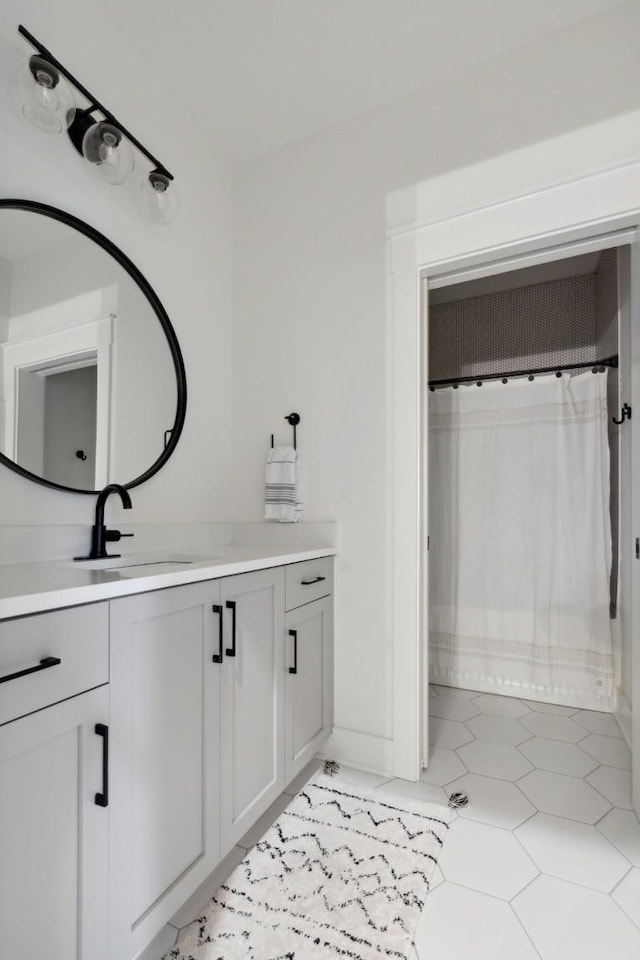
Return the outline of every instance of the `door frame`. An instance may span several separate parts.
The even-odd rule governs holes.
[[[100,319],[22,340],[13,340],[3,345],[2,354],[5,400],[5,420],[4,449],[8,457],[17,462],[18,419],[19,410],[18,393],[19,375],[22,370],[40,371],[43,376],[85,365],[89,356],[94,359],[97,369],[95,482],[96,489],[101,489],[108,481],[112,428],[113,346],[115,315],[109,314]]]
[[[392,494],[390,498],[390,524],[393,534],[391,590],[393,665],[393,775],[412,780],[419,778],[426,724],[422,715],[422,678],[425,672],[426,590],[427,562],[424,533],[426,494],[426,451],[424,443],[427,345],[422,289],[424,280],[475,270],[493,270],[496,262],[506,265],[516,258],[558,258],[567,247],[584,250],[597,236],[610,235],[614,245],[619,245],[618,235],[639,229],[640,211],[636,199],[640,192],[640,152],[636,161],[560,183],[547,183],[525,193],[428,222],[429,201],[442,208],[436,184],[417,198],[413,190],[413,223],[388,231],[389,341],[392,345],[390,398],[392,433]],[[640,706],[640,603],[635,603],[631,623],[634,662],[633,701]],[[640,807],[640,711],[637,706],[632,719],[636,747],[633,778],[635,805]],[[632,338],[632,404],[640,392],[640,335]],[[632,317],[639,317],[640,279],[632,281]],[[633,455],[636,476],[640,476],[640,451],[636,442]],[[640,534],[640,513],[635,508],[632,519],[635,531]],[[395,210],[407,205],[407,194],[399,195]],[[535,148],[529,149],[532,177],[535,173]]]

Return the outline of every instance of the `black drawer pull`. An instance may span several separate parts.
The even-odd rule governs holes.
[[[289,667],[289,674],[297,674],[297,631],[292,629],[288,631],[289,635],[293,637],[294,643],[294,663],[293,667]]]
[[[222,663],[223,659],[223,608],[221,604],[214,604],[212,607],[213,612],[219,616],[219,628],[218,653],[212,655],[212,663]]]
[[[226,601],[226,607],[232,611],[232,644],[231,648],[227,648],[225,652],[228,657],[236,657],[236,601]]]
[[[310,585],[326,580],[326,576],[316,576],[315,578],[307,580],[300,581],[301,585]]]
[[[53,656],[42,658],[38,665],[0,677],[0,683],[6,682],[61,664],[61,659]]]
[[[107,725],[98,722],[94,729],[97,736],[103,737],[102,764],[102,777],[103,783],[102,792],[95,793],[95,804],[103,807],[107,807],[109,803],[109,729]]]

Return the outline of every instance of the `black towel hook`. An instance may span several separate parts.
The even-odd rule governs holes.
[[[293,412],[283,418],[293,427],[293,443],[294,449],[297,449],[297,436],[296,429],[301,419],[299,413]]]
[[[294,449],[297,449],[297,436],[296,427],[302,421],[300,416],[297,412],[293,412],[283,418],[293,427],[293,445]],[[274,448],[274,434],[271,434],[271,448]]]
[[[624,403],[622,407],[620,420],[614,417],[612,419],[613,423],[617,425],[621,425],[626,419],[630,420],[632,415],[632,408],[628,403]]]

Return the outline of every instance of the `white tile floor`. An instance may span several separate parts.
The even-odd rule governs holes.
[[[606,714],[432,686],[430,712],[435,719],[429,728],[434,761],[421,779],[447,794],[458,791],[469,795],[469,807],[459,810],[439,862],[443,879],[432,889],[417,930],[415,959],[426,960],[439,955],[451,960],[495,960],[504,956],[520,960],[628,960],[640,956],[640,824],[631,809],[630,753],[612,716]],[[467,771],[453,780],[447,776],[462,765]]]
[[[431,688],[430,765],[416,784],[342,767],[338,777],[344,781],[443,803],[453,791],[468,794],[469,802],[452,824],[418,929],[411,960],[432,960],[433,956],[456,960],[631,960],[640,957],[640,824],[631,809],[630,755],[614,719],[607,714],[441,687]],[[159,960],[175,941],[178,930],[197,916],[213,893],[315,770],[315,763],[293,782],[213,874],[173,918],[138,960]]]

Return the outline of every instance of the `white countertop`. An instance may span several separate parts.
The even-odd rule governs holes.
[[[129,556],[97,563],[129,565],[146,561],[151,565],[157,564],[157,572],[146,566],[134,575],[107,568],[88,569],[70,559],[35,563],[0,564],[0,620],[49,610],[106,600],[118,597],[233,575],[337,554],[335,547],[285,547],[224,545],[215,550],[221,555],[196,557],[189,551],[167,551]],[[161,557],[171,558],[177,567],[182,557],[186,562],[178,568],[164,569],[158,562]]]

